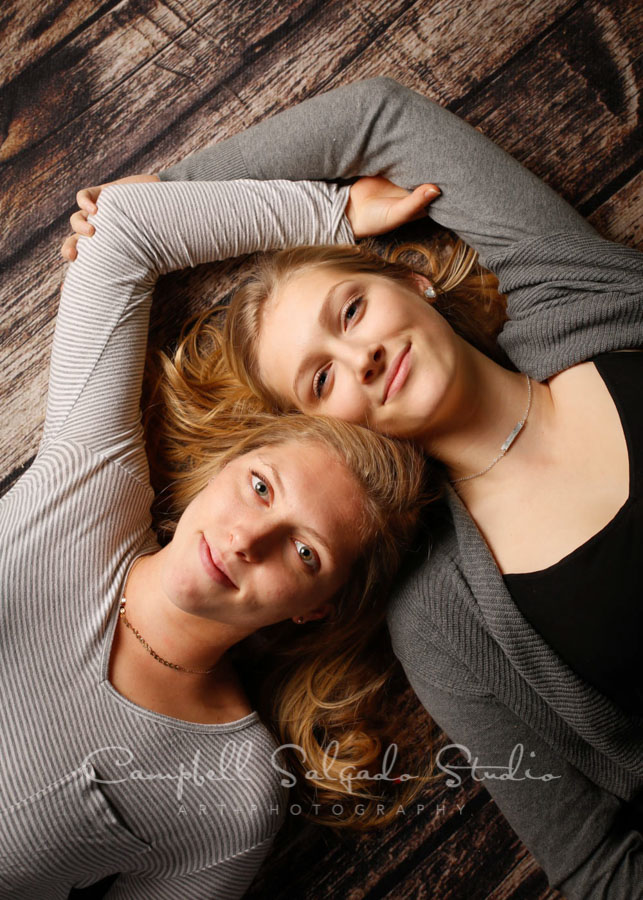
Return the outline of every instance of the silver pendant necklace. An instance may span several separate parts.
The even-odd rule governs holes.
[[[499,454],[485,468],[478,472],[451,480],[450,483],[454,484],[481,476],[490,470],[493,466],[497,464],[508,451],[527,421],[531,405],[532,396],[531,379],[525,372],[525,376],[527,380],[528,396],[526,408],[522,418],[514,427],[501,446]]]

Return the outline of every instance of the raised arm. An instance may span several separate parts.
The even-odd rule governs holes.
[[[140,477],[146,474],[140,429],[140,396],[151,296],[157,277],[165,272],[217,259],[301,243],[349,242],[353,236],[343,215],[348,191],[329,184],[245,182],[194,184],[130,184],[108,187],[101,195],[93,222],[96,236],[79,240],[77,261],[69,266],[63,287],[53,347],[44,437],[41,449],[58,437],[76,441],[122,463]]]
[[[523,239],[562,231],[594,234],[592,227],[549,187],[475,129],[434,102],[388,78],[376,78],[347,85],[301,103],[229,139],[212,146],[159,173],[162,181],[242,178],[333,179],[380,174],[408,189],[426,181],[438,184],[443,194],[431,206],[431,217],[440,224],[452,229],[479,251],[483,261],[494,252]]]
[[[490,695],[465,694],[425,682],[415,672],[409,671],[408,676],[421,702],[470,763],[477,762],[474,776],[484,784],[513,828],[546,873],[550,885],[560,890],[568,900],[591,900],[597,896],[607,900],[640,900],[643,896],[643,835],[627,823],[624,803],[594,784],[550,748],[538,735],[501,703]],[[447,778],[457,783],[464,775],[462,759],[451,750],[441,754],[437,761]]]

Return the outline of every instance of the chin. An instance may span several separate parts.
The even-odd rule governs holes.
[[[390,409],[390,415],[375,423],[375,429],[395,438],[412,440],[421,437],[426,431],[440,404],[438,398],[432,403],[433,398],[428,398],[424,396],[415,398],[411,397],[404,398],[404,403],[396,410]]]
[[[194,615],[202,615],[205,604],[203,589],[198,583],[196,578],[183,571],[179,571],[167,575],[162,580],[162,586],[165,593],[173,605],[185,612]]]

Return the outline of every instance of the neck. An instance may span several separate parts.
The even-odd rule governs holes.
[[[450,480],[480,472],[498,455],[502,444],[516,425],[525,415],[528,393],[526,376],[522,373],[513,372],[499,365],[463,340],[458,363],[458,379],[453,384],[445,404],[441,409],[441,421],[429,423],[421,444],[426,452],[446,465]],[[517,446],[528,426],[534,431],[533,426],[537,418],[534,407],[540,403],[549,392],[547,386],[532,381],[532,405],[527,423],[514,442]],[[515,454],[513,443],[509,453]]]
[[[164,549],[158,552],[138,559],[130,571],[125,587],[127,619],[156,653],[165,660],[189,669],[202,670],[198,673],[188,673],[172,669],[162,664],[149,653],[132,632],[119,622],[117,627],[121,629],[120,641],[132,665],[136,666],[147,679],[153,679],[158,685],[167,684],[188,691],[211,685],[212,677],[223,672],[226,663],[225,652],[252,632],[184,612],[172,603],[163,590],[160,577],[160,566]]]

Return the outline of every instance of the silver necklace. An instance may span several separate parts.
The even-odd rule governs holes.
[[[450,484],[453,484],[478,477],[486,473],[505,455],[524,426],[527,420],[529,414],[532,397],[531,379],[525,372],[527,381],[528,393],[527,405],[522,419],[516,424],[501,446],[499,454],[492,460],[492,462],[479,472],[451,480]]]

